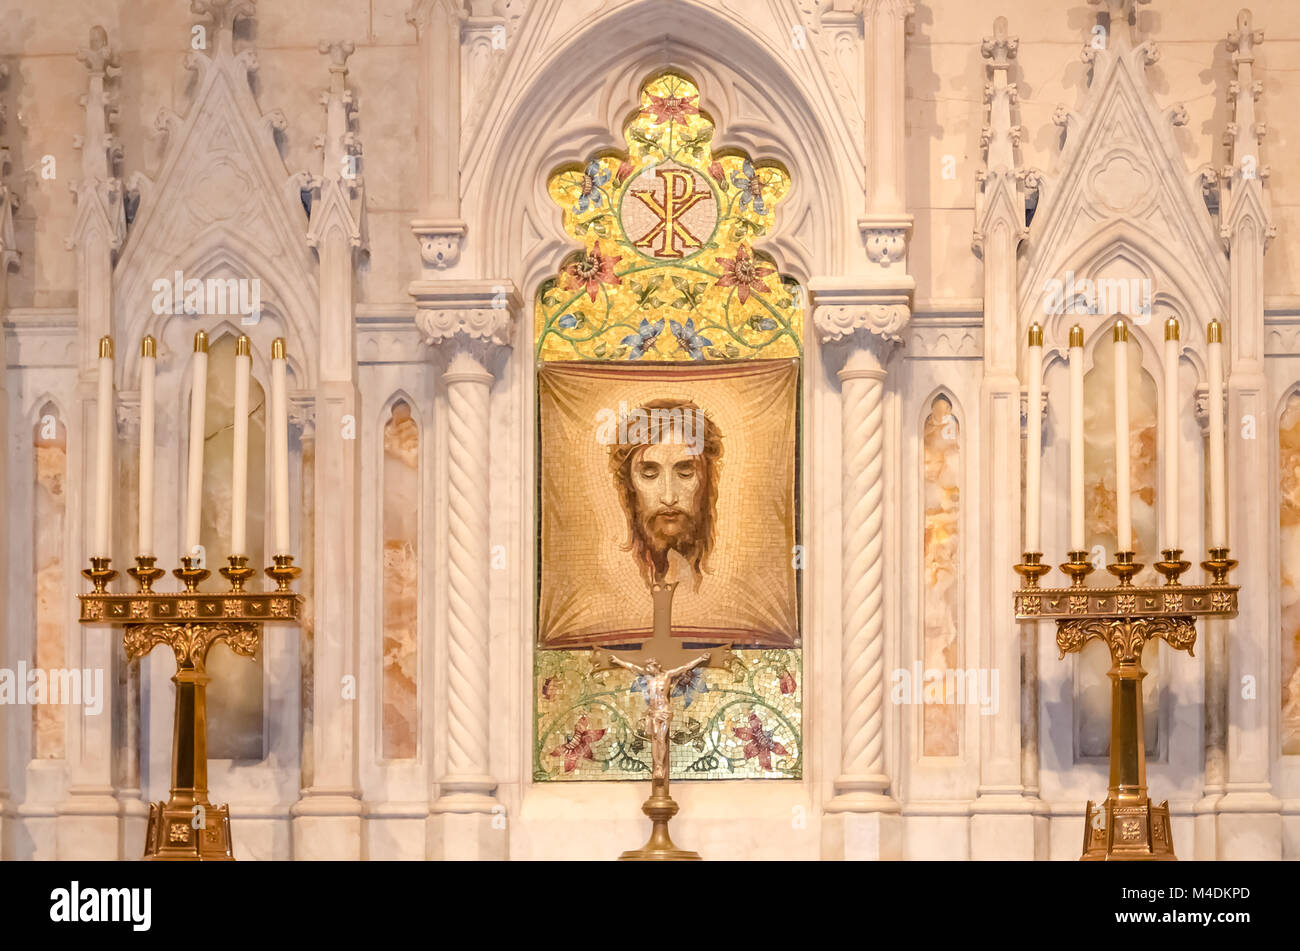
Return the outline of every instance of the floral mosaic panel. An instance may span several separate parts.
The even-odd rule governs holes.
[[[780,276],[772,263],[753,247],[753,241],[768,233],[775,221],[775,207],[790,190],[790,176],[776,164],[751,161],[746,155],[712,153],[713,123],[699,106],[699,90],[686,78],[669,72],[643,87],[640,109],[625,128],[626,153],[594,156],[583,166],[559,170],[548,182],[549,194],[563,210],[564,230],[583,246],[539,292],[535,321],[536,356],[541,360],[688,361],[800,356],[802,331],[802,291],[796,283]]]
[[[670,748],[671,779],[801,778],[802,771],[802,670],[799,650],[736,650],[737,661],[729,670],[697,669],[676,684]],[[641,720],[646,710],[643,679],[621,670],[590,675],[590,651],[551,650],[535,653],[536,727],[534,746],[534,780],[649,779],[651,767],[650,738]]]

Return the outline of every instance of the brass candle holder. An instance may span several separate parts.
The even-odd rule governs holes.
[[[1118,581],[1113,587],[1088,587],[1084,580],[1091,569],[1084,551],[1072,551],[1062,569],[1072,580],[1069,588],[1041,588],[1037,582],[1042,573],[1028,559],[1015,569],[1026,581],[1014,596],[1016,618],[1023,621],[1056,620],[1057,645],[1062,655],[1079,652],[1090,639],[1103,640],[1111,654],[1112,705],[1108,796],[1103,803],[1086,803],[1082,860],[1175,860],[1167,801],[1156,806],[1147,795],[1141,683],[1147,672],[1141,666],[1142,647],[1153,637],[1163,638],[1172,648],[1193,653],[1196,617],[1234,617],[1237,613],[1238,588],[1227,583],[1227,574],[1235,564],[1225,548],[1213,548],[1203,566],[1213,579],[1209,585],[1182,585],[1179,578],[1190,566],[1179,549],[1165,549],[1155,567],[1165,578],[1163,586],[1134,586],[1133,579],[1142,566],[1134,562],[1134,552],[1119,552],[1107,569]]]
[[[152,556],[140,555],[128,573],[136,580],[139,591],[131,594],[108,593],[106,584],[116,576],[107,558],[91,558],[91,568],[82,572],[94,585],[93,593],[79,595],[81,623],[122,626],[124,648],[130,661],[145,656],[159,643],[171,648],[177,661],[172,766],[169,800],[150,804],[144,853],[145,860],[233,860],[228,806],[210,803],[207,783],[206,658],[211,645],[223,640],[237,655],[255,656],[265,622],[298,620],[303,600],[287,586],[300,572],[289,555],[278,555],[266,572],[278,582],[274,592],[251,593],[242,586],[255,573],[244,556],[231,556],[221,572],[232,588],[224,593],[200,592],[197,586],[211,574],[192,556],[185,556],[173,574],[185,585],[182,592],[166,593],[154,592],[151,585],[163,575]]]

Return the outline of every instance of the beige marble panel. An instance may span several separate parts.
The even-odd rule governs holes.
[[[65,667],[67,599],[63,563],[63,549],[66,512],[66,429],[52,405],[46,404],[35,425],[33,441],[35,469],[33,525],[34,529],[33,544],[36,595],[35,666],[47,670]],[[33,759],[59,759],[65,756],[66,706],[42,704],[33,708]]]
[[[957,669],[960,663],[959,625],[962,600],[959,586],[960,514],[961,489],[959,427],[949,399],[941,394],[933,400],[931,411],[924,424],[924,596],[923,666],[926,671]],[[942,704],[926,703],[923,708],[922,753],[927,756],[954,756],[959,754],[959,729],[961,708],[950,701]]]
[[[1100,547],[1108,564],[1116,550],[1116,472],[1114,398],[1114,345],[1106,335],[1095,348],[1093,369],[1085,376],[1084,438],[1085,442],[1085,527],[1088,548],[1094,552]],[[1142,364],[1142,350],[1132,338],[1128,345],[1130,433],[1131,507],[1135,560],[1146,566],[1137,577],[1137,583],[1159,583],[1152,565],[1158,558],[1156,526],[1157,448],[1158,444],[1156,384]],[[1106,756],[1109,751],[1111,683],[1106,674],[1112,664],[1106,646],[1094,641],[1080,654],[1076,702],[1081,705],[1078,723],[1078,753],[1083,756]],[[1143,665],[1149,673],[1143,682],[1145,744],[1149,755],[1158,749],[1159,641],[1152,640],[1143,650]],[[1101,579],[1094,575],[1093,584],[1111,583],[1114,579],[1102,569]]]
[[[1300,393],[1293,393],[1287,401],[1279,425],[1280,517],[1280,565],[1282,714],[1281,731],[1282,753],[1287,754],[1300,754]]]
[[[397,401],[384,428],[383,513],[383,702],[382,743],[384,759],[410,759],[416,755],[418,719],[417,685],[418,677],[418,621],[419,429],[406,402]]]

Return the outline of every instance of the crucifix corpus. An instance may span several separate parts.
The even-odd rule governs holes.
[[[652,790],[641,810],[653,821],[650,840],[641,849],[625,851],[620,860],[700,860],[699,853],[678,848],[669,837],[668,822],[680,809],[669,793],[669,750],[672,713],[672,691],[678,681],[698,667],[729,668],[735,659],[728,644],[708,648],[688,650],[671,634],[672,603],[677,582],[652,585],[654,612],[651,638],[634,651],[613,651],[593,648],[591,674],[622,668],[645,678],[647,709],[645,720],[651,740],[652,760]]]

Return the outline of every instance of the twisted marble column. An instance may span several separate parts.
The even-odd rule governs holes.
[[[810,285],[814,303],[813,321],[823,345],[824,360],[840,363],[842,444],[841,449],[841,769],[826,809],[830,813],[895,813],[900,806],[889,794],[890,783],[885,756],[887,731],[885,659],[887,634],[884,571],[886,534],[885,405],[886,363],[910,314],[905,291],[860,287],[850,278],[821,278]]]
[[[838,375],[842,383],[842,464],[843,484],[842,507],[842,758],[843,774],[836,784],[839,793],[883,793],[889,784],[884,772],[884,617],[883,558],[884,553],[883,404],[885,372],[873,348],[855,349]]]
[[[443,793],[488,795],[495,785],[489,770],[489,480],[490,446],[487,437],[490,426],[489,392],[493,377],[465,342],[457,343],[447,370],[441,378],[447,387],[449,414],[448,474],[449,586],[447,775],[442,779]]]
[[[430,807],[427,854],[434,859],[506,858],[509,852],[504,807],[495,794],[498,784],[491,767],[490,591],[491,587],[491,390],[497,358],[510,344],[513,321],[521,302],[510,282],[471,280],[415,281],[409,289],[417,304],[417,323],[429,344],[441,351],[447,407],[447,587],[446,654],[445,735],[435,738],[435,748],[445,749],[445,760],[436,783],[437,795]]]

